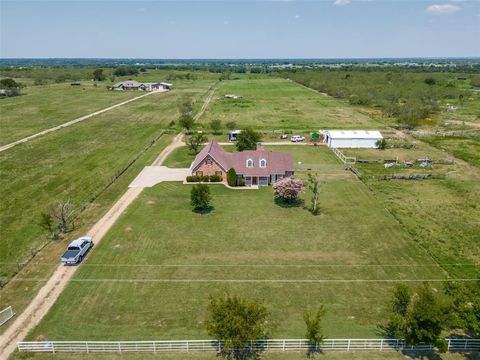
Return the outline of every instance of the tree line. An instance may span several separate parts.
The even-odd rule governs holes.
[[[387,303],[390,315],[388,323],[379,325],[384,336],[405,340],[407,345],[431,344],[435,346],[438,352],[446,352],[448,345],[444,336],[460,331],[467,336],[474,337],[480,335],[480,281],[470,282],[459,282],[451,281],[445,283],[441,289],[436,289],[426,282],[415,290],[404,284],[397,284],[393,290],[392,299]],[[209,335],[223,343],[220,355],[227,359],[239,359],[258,358],[261,352],[250,346],[252,341],[268,338],[274,326],[267,306],[264,301],[225,293],[218,295],[211,295],[207,308],[206,327]],[[327,309],[324,305],[318,304],[298,315],[303,317],[305,337],[309,343],[308,354],[313,355],[321,350],[321,343],[326,337],[322,325]]]
[[[424,120],[440,110],[444,101],[453,101],[461,104],[468,97],[468,93],[465,89],[465,81],[473,86],[480,84],[480,76],[473,74],[462,76],[462,80],[457,80],[459,73],[431,73],[427,74],[397,70],[393,71],[368,71],[318,70],[296,71],[285,72],[281,75],[301,84],[339,99],[344,99],[353,105],[362,105],[381,109],[385,116],[395,118],[400,127],[413,128],[422,124]]]

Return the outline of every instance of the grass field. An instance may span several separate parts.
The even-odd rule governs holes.
[[[162,93],[153,95],[100,115],[89,120],[36,139],[1,153],[0,178],[2,203],[0,216],[3,242],[0,250],[1,266],[0,275],[5,281],[18,269],[18,264],[29,258],[32,252],[46,242],[46,232],[38,225],[40,213],[48,210],[49,203],[56,199],[64,199],[71,198],[78,209],[85,205],[133,160],[152,144],[153,140],[178,116],[177,104],[185,93],[199,98],[214,83],[209,79],[200,79],[194,82],[184,82],[179,84],[179,89],[169,93]],[[160,138],[160,144],[166,145],[170,138],[168,136]],[[81,224],[81,218],[76,224]],[[158,150],[162,146],[153,148]]]
[[[479,168],[480,168],[480,131],[470,136],[434,136],[422,137],[422,140],[430,144],[435,147],[451,154],[457,158],[461,159]]]
[[[73,87],[69,84],[57,84],[44,87],[34,86],[23,89],[21,96],[2,99],[0,103],[0,110],[1,114],[0,121],[0,146],[49,128],[132,98],[143,94],[138,92],[119,92],[108,91],[103,84],[97,87],[93,87],[93,82],[82,82],[82,87]]]
[[[326,176],[323,180],[322,215],[314,217],[302,207],[285,208],[274,204],[271,187],[253,191],[233,191],[219,185],[212,185],[214,212],[204,216],[192,213],[189,203],[189,186],[176,183],[164,183],[144,191],[121,218],[79,270],[46,317],[28,338],[33,339],[158,339],[201,338],[207,336],[204,328],[205,310],[209,295],[227,291],[264,299],[272,315],[272,337],[302,337],[304,332],[302,315],[304,310],[322,303],[328,308],[324,329],[329,337],[381,337],[377,325],[385,313],[386,301],[393,285],[390,280],[443,280],[447,275],[410,236],[363,184],[352,177],[330,179]],[[343,172],[330,152],[324,147],[288,147],[295,157],[332,167],[331,173]]]
[[[327,128],[362,128],[369,129],[385,127],[366,115],[361,113],[354,108],[330,97],[321,95],[296,83],[284,79],[272,78],[246,79],[240,79],[222,82],[215,94],[214,101],[207,111],[201,122],[208,127],[209,120],[218,119],[225,123],[231,121],[236,121],[238,129],[250,126],[257,129],[282,130],[286,129],[315,131]],[[226,94],[234,94],[244,97],[241,99],[234,100],[222,98]]]
[[[341,149],[342,153],[347,156],[354,157],[358,160],[355,166],[362,174],[367,176],[372,175],[377,176],[397,174],[427,174],[439,176],[443,176],[456,170],[454,157],[442,151],[422,142],[416,141],[412,149],[396,148],[389,148],[384,150],[372,149]],[[427,168],[423,168],[415,160],[429,158],[434,162]],[[384,161],[396,161],[400,165],[388,168],[385,168]],[[409,161],[414,163],[411,167],[406,167],[404,163]]]

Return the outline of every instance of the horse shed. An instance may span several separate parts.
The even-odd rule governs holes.
[[[379,131],[375,130],[329,130],[323,132],[324,136],[324,141],[332,148],[377,148],[376,142],[384,138]]]

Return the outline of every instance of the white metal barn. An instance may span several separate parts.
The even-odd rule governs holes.
[[[380,132],[375,130],[371,131],[363,130],[329,130],[324,132],[324,141],[332,148],[376,148],[376,142],[382,139],[383,137]]]

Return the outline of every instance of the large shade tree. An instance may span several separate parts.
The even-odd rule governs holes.
[[[251,348],[251,342],[260,339],[265,339],[267,335],[268,318],[269,314],[265,306],[261,301],[253,299],[246,299],[233,295],[225,294],[221,296],[211,296],[208,308],[208,317],[206,321],[207,330],[209,335],[223,343],[220,355],[228,359],[245,359],[251,357],[255,357],[258,353],[255,348]]]
[[[247,128],[243,130],[237,135],[237,139],[236,146],[238,151],[251,150],[255,150],[257,145],[257,143],[261,142],[261,135],[257,132],[250,128]]]

